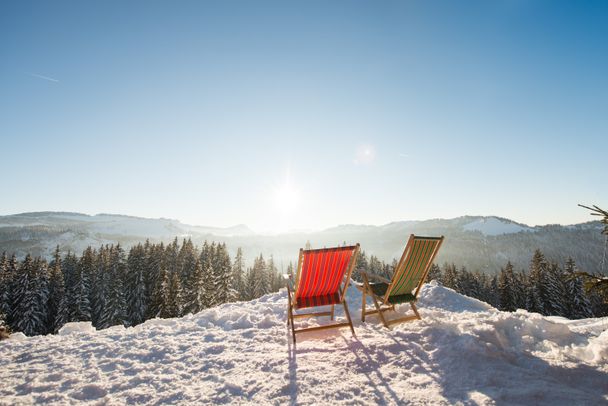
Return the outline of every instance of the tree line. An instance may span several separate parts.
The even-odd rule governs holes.
[[[169,245],[146,243],[133,246],[127,253],[120,245],[105,245],[95,249],[87,247],[80,257],[71,252],[61,257],[58,246],[51,261],[28,255],[21,261],[4,253],[0,258],[0,326],[6,325],[12,331],[20,331],[28,335],[55,333],[67,322],[89,321],[100,330],[115,325],[133,326],[153,317],[169,318],[197,312],[209,307],[239,300],[250,300],[280,289],[282,283],[272,257],[266,261],[261,254],[255,260],[253,266],[246,268],[240,247],[233,260],[229,255],[225,244],[205,242],[201,247],[196,247],[190,239],[184,239],[180,245],[177,238]]]
[[[79,256],[69,252],[61,257],[58,246],[51,261],[28,255],[21,261],[4,253],[0,258],[0,327],[6,325],[12,331],[21,331],[28,335],[55,333],[67,322],[90,321],[99,330],[115,325],[133,326],[153,317],[169,318],[181,316],[228,302],[253,299],[280,289],[284,284],[272,257],[267,260],[260,254],[249,268],[245,266],[241,248],[231,259],[225,244],[205,242],[201,247],[196,247],[189,238],[179,243],[176,237],[169,245],[146,243],[133,246],[127,253],[120,245],[107,245],[94,249],[90,246]],[[539,249],[535,251],[528,270],[516,271],[510,262],[496,275],[468,271],[465,267],[457,268],[455,264],[433,265],[426,280],[436,280],[460,293],[479,299],[503,311],[522,309],[547,315],[561,316],[573,319],[608,315],[607,298],[599,292],[584,290],[584,276],[577,271],[574,260],[568,259],[563,268],[547,259]],[[397,261],[388,264],[361,251],[352,278],[360,281],[363,270],[390,278]],[[286,272],[293,274],[293,266],[290,262]]]

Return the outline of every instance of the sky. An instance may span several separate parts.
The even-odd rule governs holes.
[[[66,211],[173,218],[192,224],[223,227],[243,223],[257,231],[316,230],[340,224],[384,224],[394,221],[457,217],[463,215],[497,215],[531,225],[554,223],[571,224],[594,219],[578,203],[607,207],[608,95],[608,1],[300,1],[234,1],[3,1],[0,6],[0,215],[34,211]]]

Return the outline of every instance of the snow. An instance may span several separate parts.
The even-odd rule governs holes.
[[[59,329],[58,334],[64,336],[76,333],[91,333],[96,332],[96,329],[92,326],[92,322],[88,321],[89,322],[76,322],[68,323]]]
[[[466,231],[478,231],[487,236],[494,236],[506,234],[516,233],[524,231],[533,231],[532,228],[523,226],[512,222],[507,221],[494,217],[485,217],[474,220],[470,223],[464,225],[463,228]]]
[[[348,328],[299,334],[297,346],[291,343],[286,325],[286,291],[271,294],[250,302],[229,304],[177,319],[153,319],[133,328],[115,327],[95,332],[88,323],[67,324],[59,335],[0,341],[0,404],[59,403],[121,404],[142,403],[205,404],[214,403],[259,404],[510,404],[608,404],[608,319],[570,320],[546,317],[520,310],[514,313],[501,312],[480,301],[463,296],[434,282],[423,287],[418,305],[423,320],[396,325],[392,330],[385,329],[373,315],[366,323],[360,323],[360,293],[351,287],[348,298],[357,336],[353,338]],[[306,319],[298,325],[316,325],[319,320]]]

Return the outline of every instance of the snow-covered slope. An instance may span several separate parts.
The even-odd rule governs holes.
[[[387,331],[372,316],[366,324],[356,320],[356,338],[352,337],[348,328],[299,335],[297,346],[292,345],[285,325],[286,295],[284,291],[245,303],[229,304],[178,319],[152,320],[134,328],[115,327],[96,332],[79,325],[69,325],[57,336],[23,338],[18,336],[0,343],[0,404],[54,403],[69,404],[81,401],[93,404],[199,404],[220,403],[243,404],[338,404],[342,403],[419,404],[608,404],[608,319],[594,319],[571,322],[561,319],[550,319],[523,311],[504,313],[474,299],[467,298],[432,282],[423,288],[419,305],[423,320],[399,325]],[[355,288],[348,293],[352,316],[359,314],[360,297]],[[317,324],[314,319],[302,323]]]
[[[535,229],[508,220],[495,217],[480,217],[462,227],[467,231],[478,231],[487,236],[494,236],[506,234],[516,233],[524,231],[532,232]]]

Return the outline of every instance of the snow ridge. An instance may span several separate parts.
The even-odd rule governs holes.
[[[495,217],[482,217],[464,225],[463,228],[466,231],[478,231],[487,236],[494,236],[515,233],[524,231],[533,233],[534,229],[529,227],[512,222],[508,220]]]
[[[599,404],[608,402],[605,385],[608,380],[608,318],[571,321],[518,311],[514,313],[501,312],[482,302],[458,294],[432,281],[423,287],[419,304],[422,320],[398,325],[391,330],[384,329],[373,316],[364,324],[358,318],[361,297],[356,289],[350,289],[348,299],[357,335],[352,337],[348,328],[299,335],[297,348],[291,344],[285,323],[286,293],[282,291],[248,302],[227,304],[178,319],[153,319],[133,328],[115,327],[95,332],[87,323],[69,323],[59,335],[27,338],[18,335],[0,344],[0,403],[65,403],[84,402],[114,404],[134,403],[155,404],[160,403],[325,404],[330,403],[439,404]],[[319,320],[307,319],[301,324],[316,325]]]

